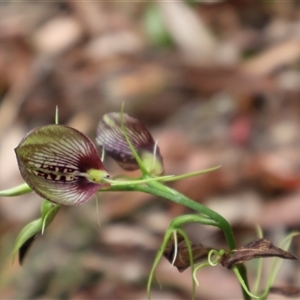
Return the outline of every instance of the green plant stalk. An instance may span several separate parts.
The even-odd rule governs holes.
[[[24,183],[20,185],[9,189],[3,190],[0,191],[0,197],[13,197],[21,195],[32,192],[32,189],[25,183]]]
[[[259,258],[257,264],[257,269],[255,282],[253,288],[253,292],[256,296],[258,294],[260,286],[262,274],[263,266],[263,259],[261,258]],[[256,230],[258,238],[263,238],[263,233],[261,227],[257,225],[256,228]]]
[[[204,214],[216,222],[216,226],[218,226],[224,233],[225,238],[230,250],[236,249],[235,241],[232,229],[230,225],[226,219],[216,212],[201,204],[194,201],[180,193],[158,182],[154,181],[151,181],[146,183],[148,185],[143,184],[123,185],[125,186],[115,185],[117,186],[112,185],[108,191],[138,191],[150,194],[170,200],[178,204],[185,206],[202,214]],[[244,265],[240,265],[237,267],[246,286],[249,290],[249,287],[246,269]],[[250,296],[246,293],[243,287],[242,288],[243,295],[245,300],[251,300]]]
[[[274,257],[272,260],[271,266],[270,271],[271,269],[271,274],[268,278],[266,286],[264,292],[259,296],[259,300],[266,300],[268,296],[270,288],[271,288],[274,283],[275,280],[281,266],[283,262],[282,260],[279,261],[277,257]],[[289,247],[291,243],[293,237],[299,235],[299,233],[297,232],[292,232],[282,240],[279,247],[286,251]]]
[[[113,184],[107,191],[138,191],[143,192],[154,195],[160,197],[168,199],[178,204],[183,205],[202,214],[206,215],[209,219],[207,221],[210,219],[214,222],[213,226],[217,226],[223,231],[228,245],[231,251],[232,250],[236,249],[234,237],[231,227],[227,220],[217,213],[207,207],[200,204],[196,202],[176,191],[156,181],[152,181],[153,177],[144,174],[143,178],[147,180],[142,183],[132,182],[132,184],[127,183],[123,185],[119,182],[115,185]],[[8,190],[0,191],[0,196],[7,196],[9,197],[21,195],[32,191],[27,184],[24,184]],[[246,269],[244,265],[240,265],[238,269],[245,284],[248,288],[248,283]],[[249,300],[250,298],[248,294],[242,289],[245,300]]]

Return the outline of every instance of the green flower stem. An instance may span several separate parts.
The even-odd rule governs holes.
[[[147,185],[141,184],[137,184],[120,186],[119,184],[115,186],[113,184],[109,190],[110,191],[139,191],[154,195],[160,197],[168,199],[174,202],[187,207],[198,212],[207,216],[213,220],[219,228],[223,231],[228,245],[231,251],[232,250],[236,249],[235,241],[232,229],[230,225],[226,219],[216,212],[201,204],[196,202],[176,191],[158,182],[154,181],[148,181]],[[237,267],[243,280],[245,285],[249,287],[247,278],[247,274],[246,269],[244,265],[240,265]],[[245,300],[251,300],[250,296],[246,293],[242,287],[243,296]]]
[[[224,218],[216,212],[201,204],[194,201],[174,190],[164,185],[157,182],[148,182],[147,185],[151,190],[151,194],[154,194],[158,196],[166,198],[172,201],[185,206],[189,208],[207,216],[214,221],[219,228],[223,230],[228,245],[231,251],[237,248],[236,247],[234,237],[231,226],[230,225],[225,218]]]
[[[5,197],[12,197],[21,195],[32,192],[32,189],[25,183],[23,184],[22,184],[13,188],[12,188],[5,190],[0,191],[0,196]]]

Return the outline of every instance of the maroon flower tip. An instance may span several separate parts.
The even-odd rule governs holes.
[[[114,159],[124,170],[131,171],[139,169],[139,166],[127,142],[121,126],[121,119],[123,116],[123,120],[129,140],[139,155],[149,171],[160,175],[163,171],[163,160],[158,147],[149,131],[146,128],[140,121],[124,113],[124,114],[113,112],[104,115],[100,121],[97,130],[96,142],[100,149],[104,149],[106,154]]]

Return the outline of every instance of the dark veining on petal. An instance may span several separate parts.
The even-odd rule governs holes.
[[[139,167],[133,155],[122,130],[121,123],[121,113],[109,113],[105,115],[98,124],[96,141],[101,150],[105,149],[106,154],[116,160],[123,169],[130,171],[138,169]],[[127,134],[133,146],[139,155],[145,151],[152,153],[154,153],[155,147],[155,142],[151,134],[140,121],[125,114],[123,114],[124,125],[127,131]],[[156,149],[156,157],[162,164],[162,157],[160,153],[159,146]]]
[[[20,172],[25,181],[37,194],[46,199],[55,203],[66,205],[77,205],[88,200],[98,191],[102,184],[89,181],[85,176],[88,170],[93,169],[106,171],[101,161],[97,150],[94,144],[87,136],[76,130],[67,126],[57,125],[49,125],[30,131],[15,150],[17,157]]]

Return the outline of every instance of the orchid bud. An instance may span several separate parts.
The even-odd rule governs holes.
[[[87,201],[96,194],[99,189],[103,189],[111,186],[102,179],[109,176],[99,157],[98,152],[92,141],[82,133],[75,129],[67,126],[59,125],[48,125],[30,131],[23,139],[15,150],[21,175],[30,188],[43,198],[58,204],[72,206],[81,204]]]
[[[164,170],[163,161],[159,148],[150,133],[140,121],[125,114],[112,112],[104,115],[100,121],[97,130],[96,142],[102,151],[104,150],[106,154],[114,159],[124,170],[131,171],[139,169],[139,166],[133,154],[124,134],[121,124],[122,118],[127,135],[129,140],[141,159],[144,166],[150,174],[158,175],[163,173]]]

